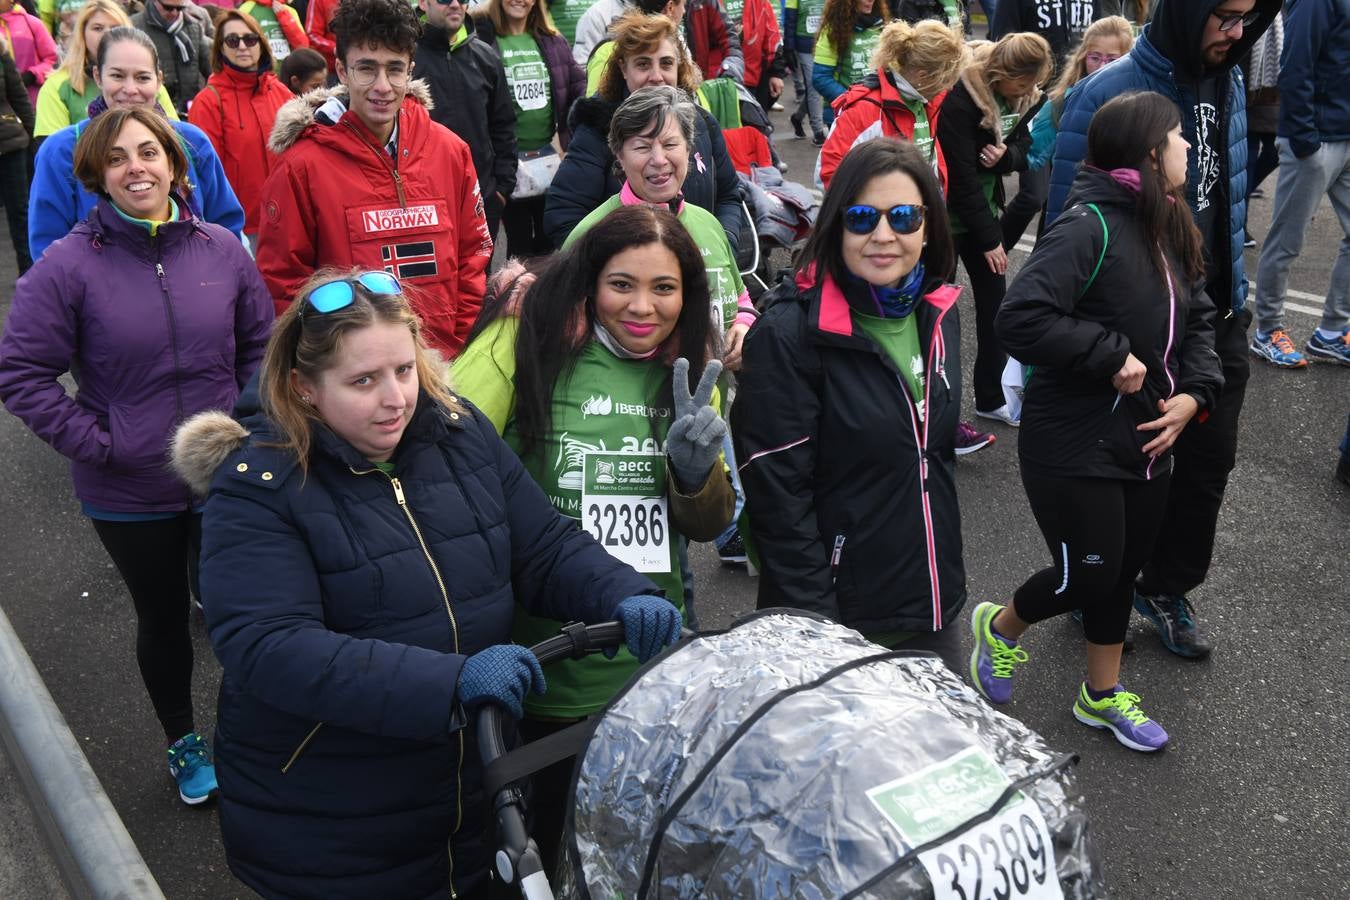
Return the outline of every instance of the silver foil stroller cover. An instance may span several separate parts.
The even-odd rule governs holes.
[[[608,900],[645,896],[689,898],[981,897],[1002,900],[1104,896],[1070,757],[1054,753],[1025,725],[995,711],[933,656],[891,655],[848,628],[813,617],[784,611],[755,615],[727,632],[690,640],[645,670],[602,715],[579,769],[560,895]]]

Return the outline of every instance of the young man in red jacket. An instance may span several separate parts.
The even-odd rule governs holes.
[[[421,28],[410,4],[402,0],[344,0],[332,21],[340,86],[293,100],[279,111],[270,146],[281,157],[264,186],[257,262],[280,312],[295,299],[296,291],[316,269],[326,266],[384,269],[407,284],[429,344],[451,359],[460,351],[481,305],[492,247],[470,150],[461,139],[429,118],[426,86],[411,80],[414,50]]]

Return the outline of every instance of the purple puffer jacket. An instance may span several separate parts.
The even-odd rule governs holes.
[[[139,513],[189,509],[193,499],[168,468],[168,446],[176,425],[199,410],[229,409],[262,358],[274,316],[270,294],[240,241],[225,229],[194,217],[165,224],[153,238],[143,226],[124,220],[106,200],[100,200],[87,218],[54,244],[18,283],[0,344],[0,400],[37,435],[71,461],[75,492],[80,501],[102,510]],[[79,370],[78,394],[72,399],[57,379],[74,364]]]

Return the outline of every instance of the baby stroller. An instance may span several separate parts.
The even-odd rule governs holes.
[[[910,898],[1089,898],[1105,896],[1073,770],[1075,757],[1053,753],[1027,727],[993,710],[932,654],[885,651],[843,626],[798,610],[770,610],[750,615],[728,631],[687,639],[642,668],[603,712],[586,725],[587,737],[576,766],[557,896],[576,898]],[[533,900],[553,896],[525,830],[520,792],[508,785],[496,796],[499,830],[498,875]],[[536,649],[549,661],[622,639],[618,625],[581,627]],[[490,773],[501,761],[500,720],[494,706],[480,714],[480,744]]]

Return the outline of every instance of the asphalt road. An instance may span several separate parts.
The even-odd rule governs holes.
[[[1142,625],[1137,650],[1125,660],[1125,681],[1174,738],[1165,753],[1145,757],[1075,723],[1069,712],[1083,664],[1079,636],[1070,622],[1048,622],[1029,635],[1030,663],[1019,671],[1017,697],[1008,708],[1058,748],[1082,753],[1079,771],[1107,880],[1115,897],[1347,897],[1350,880],[1350,811],[1344,748],[1350,745],[1350,713],[1344,701],[1350,660],[1343,624],[1350,609],[1350,491],[1333,481],[1336,451],[1350,405],[1350,370],[1323,365],[1288,373],[1255,364],[1243,419],[1239,459],[1225,505],[1211,578],[1192,598],[1219,648],[1207,662],[1188,662],[1169,655]],[[66,463],[6,413],[0,416],[0,599],[168,897],[249,897],[226,869],[213,810],[184,808],[170,785],[158,728],[134,665],[132,609],[126,591],[72,497]],[[998,426],[999,443],[958,463],[970,598],[1001,600],[1048,559],[1017,478],[1014,430]],[[754,582],[741,570],[722,568],[706,546],[693,552],[700,614],[707,626],[721,625],[754,607]],[[1312,226],[1304,259],[1293,269],[1292,286],[1309,295],[1324,294],[1340,234],[1328,208]],[[198,728],[211,727],[219,669],[194,613]],[[0,840],[0,877],[39,878],[46,872],[38,843]],[[776,114],[791,178],[808,182],[815,155],[809,141],[792,140],[785,114]],[[25,829],[23,804],[0,803],[0,832]],[[1252,231],[1260,238],[1268,222],[1272,177],[1252,214]],[[1288,324],[1301,342],[1316,322],[1310,315],[1291,311]],[[13,284],[10,254],[0,250],[0,283]],[[973,317],[965,316],[963,340],[973,346]],[[0,248],[9,246],[0,222]]]

